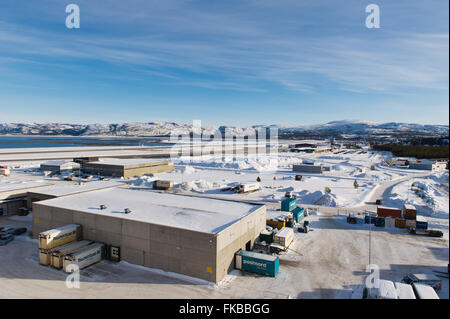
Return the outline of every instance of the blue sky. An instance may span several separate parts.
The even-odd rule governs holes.
[[[189,123],[196,118],[209,125],[285,124],[292,125],[323,123],[334,120],[353,119],[381,122],[411,122],[431,124],[448,124],[449,86],[448,68],[449,58],[448,1],[392,0],[386,1],[364,0],[327,1],[319,0],[205,0],[201,1],[147,0],[41,0],[37,1],[2,0],[0,7],[0,122],[54,122],[87,123],[171,121]],[[381,29],[367,29],[365,7],[371,3],[379,4],[381,12]],[[81,13],[81,29],[67,29],[65,7],[71,3],[79,5]]]

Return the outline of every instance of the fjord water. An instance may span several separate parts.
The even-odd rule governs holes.
[[[65,137],[57,136],[0,136],[0,149],[5,148],[29,148],[52,147],[71,147],[94,146],[151,146],[166,145],[165,143],[161,143],[161,138],[151,137],[81,137],[63,136]]]

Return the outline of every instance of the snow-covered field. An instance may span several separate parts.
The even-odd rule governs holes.
[[[374,154],[367,152],[360,154],[353,152],[349,154],[335,154],[331,153],[317,154],[307,154],[281,153],[276,156],[252,156],[232,158],[214,157],[204,161],[201,157],[181,158],[175,161],[175,172],[157,174],[153,176],[143,176],[131,182],[131,185],[139,187],[150,187],[153,181],[159,179],[173,180],[176,188],[186,191],[208,194],[218,194],[241,198],[248,198],[260,200],[280,200],[287,191],[292,191],[297,197],[299,203],[322,205],[334,207],[350,207],[362,204],[369,200],[372,192],[377,185],[399,177],[407,176],[408,172],[386,170],[378,167],[371,171],[371,166],[381,162],[385,159],[385,155],[378,153]],[[312,161],[317,165],[329,166],[331,170],[322,174],[298,173],[292,171],[292,164],[300,164],[303,160]],[[256,182],[259,176],[261,180],[261,190],[250,194],[234,194],[229,191],[224,193],[221,189],[237,185],[239,183]],[[302,174],[302,181],[295,181],[295,174]],[[330,193],[325,192],[326,187],[330,188]],[[358,187],[353,187],[356,179]]]

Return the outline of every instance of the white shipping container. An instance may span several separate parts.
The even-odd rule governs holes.
[[[435,291],[431,286],[423,284],[417,283],[413,283],[413,288],[415,293],[417,297],[417,299],[440,299],[436,292]]]
[[[77,240],[81,239],[81,226],[77,224],[72,224],[64,226],[58,228],[46,231],[39,234],[38,239],[39,240],[38,244],[40,249],[44,249],[48,250]]]
[[[75,251],[76,251],[93,243],[92,241],[86,240],[81,240],[83,241],[78,241],[67,244],[56,248],[52,250],[51,257],[51,266],[58,269],[64,268],[63,267],[64,256]]]
[[[374,289],[376,294],[376,298],[379,299],[398,299],[398,297],[396,289],[394,283],[391,281],[385,280],[381,280],[380,278],[379,283],[379,287]]]
[[[275,234],[274,239],[274,243],[278,244],[284,247],[285,249],[289,247],[294,238],[294,234],[293,229],[294,228],[284,227],[280,229],[280,231]]]
[[[391,228],[395,228],[395,218],[390,217],[386,217],[385,220],[385,227]]]
[[[101,243],[95,243],[80,249],[65,256],[64,255],[63,268],[65,272],[71,272],[69,266],[73,264],[78,266],[80,270],[100,261],[104,257],[105,245]]]
[[[410,284],[395,282],[394,283],[397,292],[398,298],[399,299],[416,299],[416,297],[414,293],[413,288]]]

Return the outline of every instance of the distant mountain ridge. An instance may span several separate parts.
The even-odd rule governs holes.
[[[93,124],[44,123],[0,123],[0,135],[43,135],[56,136],[60,135],[77,136],[167,136],[171,134],[179,135],[188,134],[192,131],[192,125],[169,122],[150,122],[146,123]],[[226,130],[231,133],[238,136],[249,135],[257,129],[266,128],[277,128],[280,134],[326,132],[341,134],[386,134],[402,132],[406,133],[410,132],[434,135],[449,135],[449,125],[426,125],[410,123],[398,123],[394,122],[384,123],[374,123],[363,121],[356,121],[344,120],[330,122],[323,124],[294,126],[278,125],[257,125],[245,127],[229,126],[221,126],[217,128],[206,126],[202,126],[203,134],[208,135],[222,133]]]

